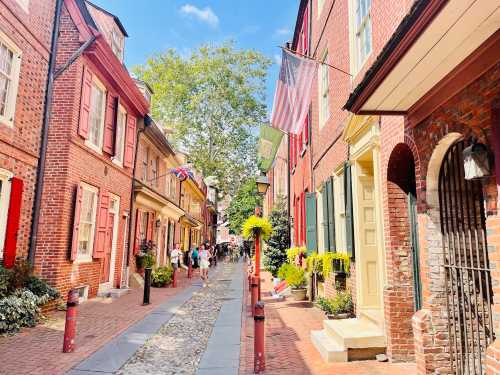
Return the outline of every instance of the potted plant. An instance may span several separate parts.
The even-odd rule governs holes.
[[[306,295],[307,289],[305,288],[306,282],[305,273],[304,269],[296,266],[290,265],[286,276],[286,280],[287,284],[291,287],[291,295],[295,301],[302,301],[306,299]]]
[[[152,272],[152,284],[150,284],[154,287],[165,287],[171,283],[173,274],[173,270],[172,267],[168,266],[164,266],[158,268]]]
[[[353,311],[353,305],[352,298],[351,294],[347,291],[337,291],[335,296],[332,298],[318,298],[317,304],[319,308],[324,311],[328,319],[346,319],[352,317]]]
[[[155,263],[155,245],[152,241],[144,240],[140,246],[140,250],[138,254],[136,254],[136,267],[142,275],[144,268],[152,268]]]

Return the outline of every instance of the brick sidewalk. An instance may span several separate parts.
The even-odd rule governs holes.
[[[306,302],[295,302],[290,299],[282,302],[276,302],[268,297],[271,289],[270,274],[263,272],[262,297],[265,303],[266,329],[265,343],[266,347],[266,375],[317,375],[338,374],[361,375],[407,375],[416,373],[415,364],[400,364],[382,363],[375,361],[360,361],[345,363],[336,363],[328,364],[323,360],[310,341],[310,331],[321,329],[324,316],[323,312]],[[246,317],[242,318],[242,340],[240,362],[240,375],[253,374],[253,320],[249,308],[248,287],[245,287],[246,296],[244,300],[247,301]]]
[[[0,374],[17,374],[58,375],[63,374],[133,324],[141,319],[166,300],[192,284],[199,281],[198,271],[191,280],[186,278],[186,272],[182,271],[177,288],[151,288],[151,305],[142,307],[142,289],[132,289],[130,293],[117,299],[105,298],[96,298],[81,304],[78,308],[76,349],[75,353],[62,353],[65,312],[56,312],[50,315],[45,323],[33,328],[28,328],[13,336],[7,337],[0,337]]]

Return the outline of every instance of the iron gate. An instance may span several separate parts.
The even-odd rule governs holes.
[[[481,182],[477,180],[465,180],[462,153],[466,142],[460,141],[449,149],[442,163],[439,180],[440,213],[446,283],[449,337],[452,371],[456,374],[485,374],[485,356],[486,348],[493,339],[493,330],[491,309],[492,295],[490,271],[487,250],[484,207]]]

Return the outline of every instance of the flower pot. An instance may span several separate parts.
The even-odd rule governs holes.
[[[304,301],[306,298],[307,289],[305,288],[292,288],[291,290],[291,294],[292,298],[296,301]]]
[[[350,318],[351,316],[351,314],[349,313],[340,313],[336,314],[326,314],[327,318],[327,319],[331,320],[346,319]]]

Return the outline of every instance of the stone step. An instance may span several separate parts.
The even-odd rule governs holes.
[[[129,293],[131,289],[127,288],[120,288],[122,289],[114,288],[116,289],[112,289],[108,292],[110,292],[110,297],[113,298],[119,298]]]
[[[315,331],[311,331],[310,337],[313,344],[316,349],[320,354],[324,361],[328,363],[337,362],[348,362],[348,353],[346,349],[341,346],[330,337],[327,334],[325,330],[317,330]]]
[[[324,320],[323,324],[326,334],[341,347],[348,349],[375,348],[382,348],[386,347],[386,339],[382,329],[370,321],[366,319],[352,318],[354,319]]]
[[[359,311],[359,315],[361,319],[366,319],[370,321],[376,325],[382,328],[384,327],[384,318],[383,311],[380,309],[363,309]]]

